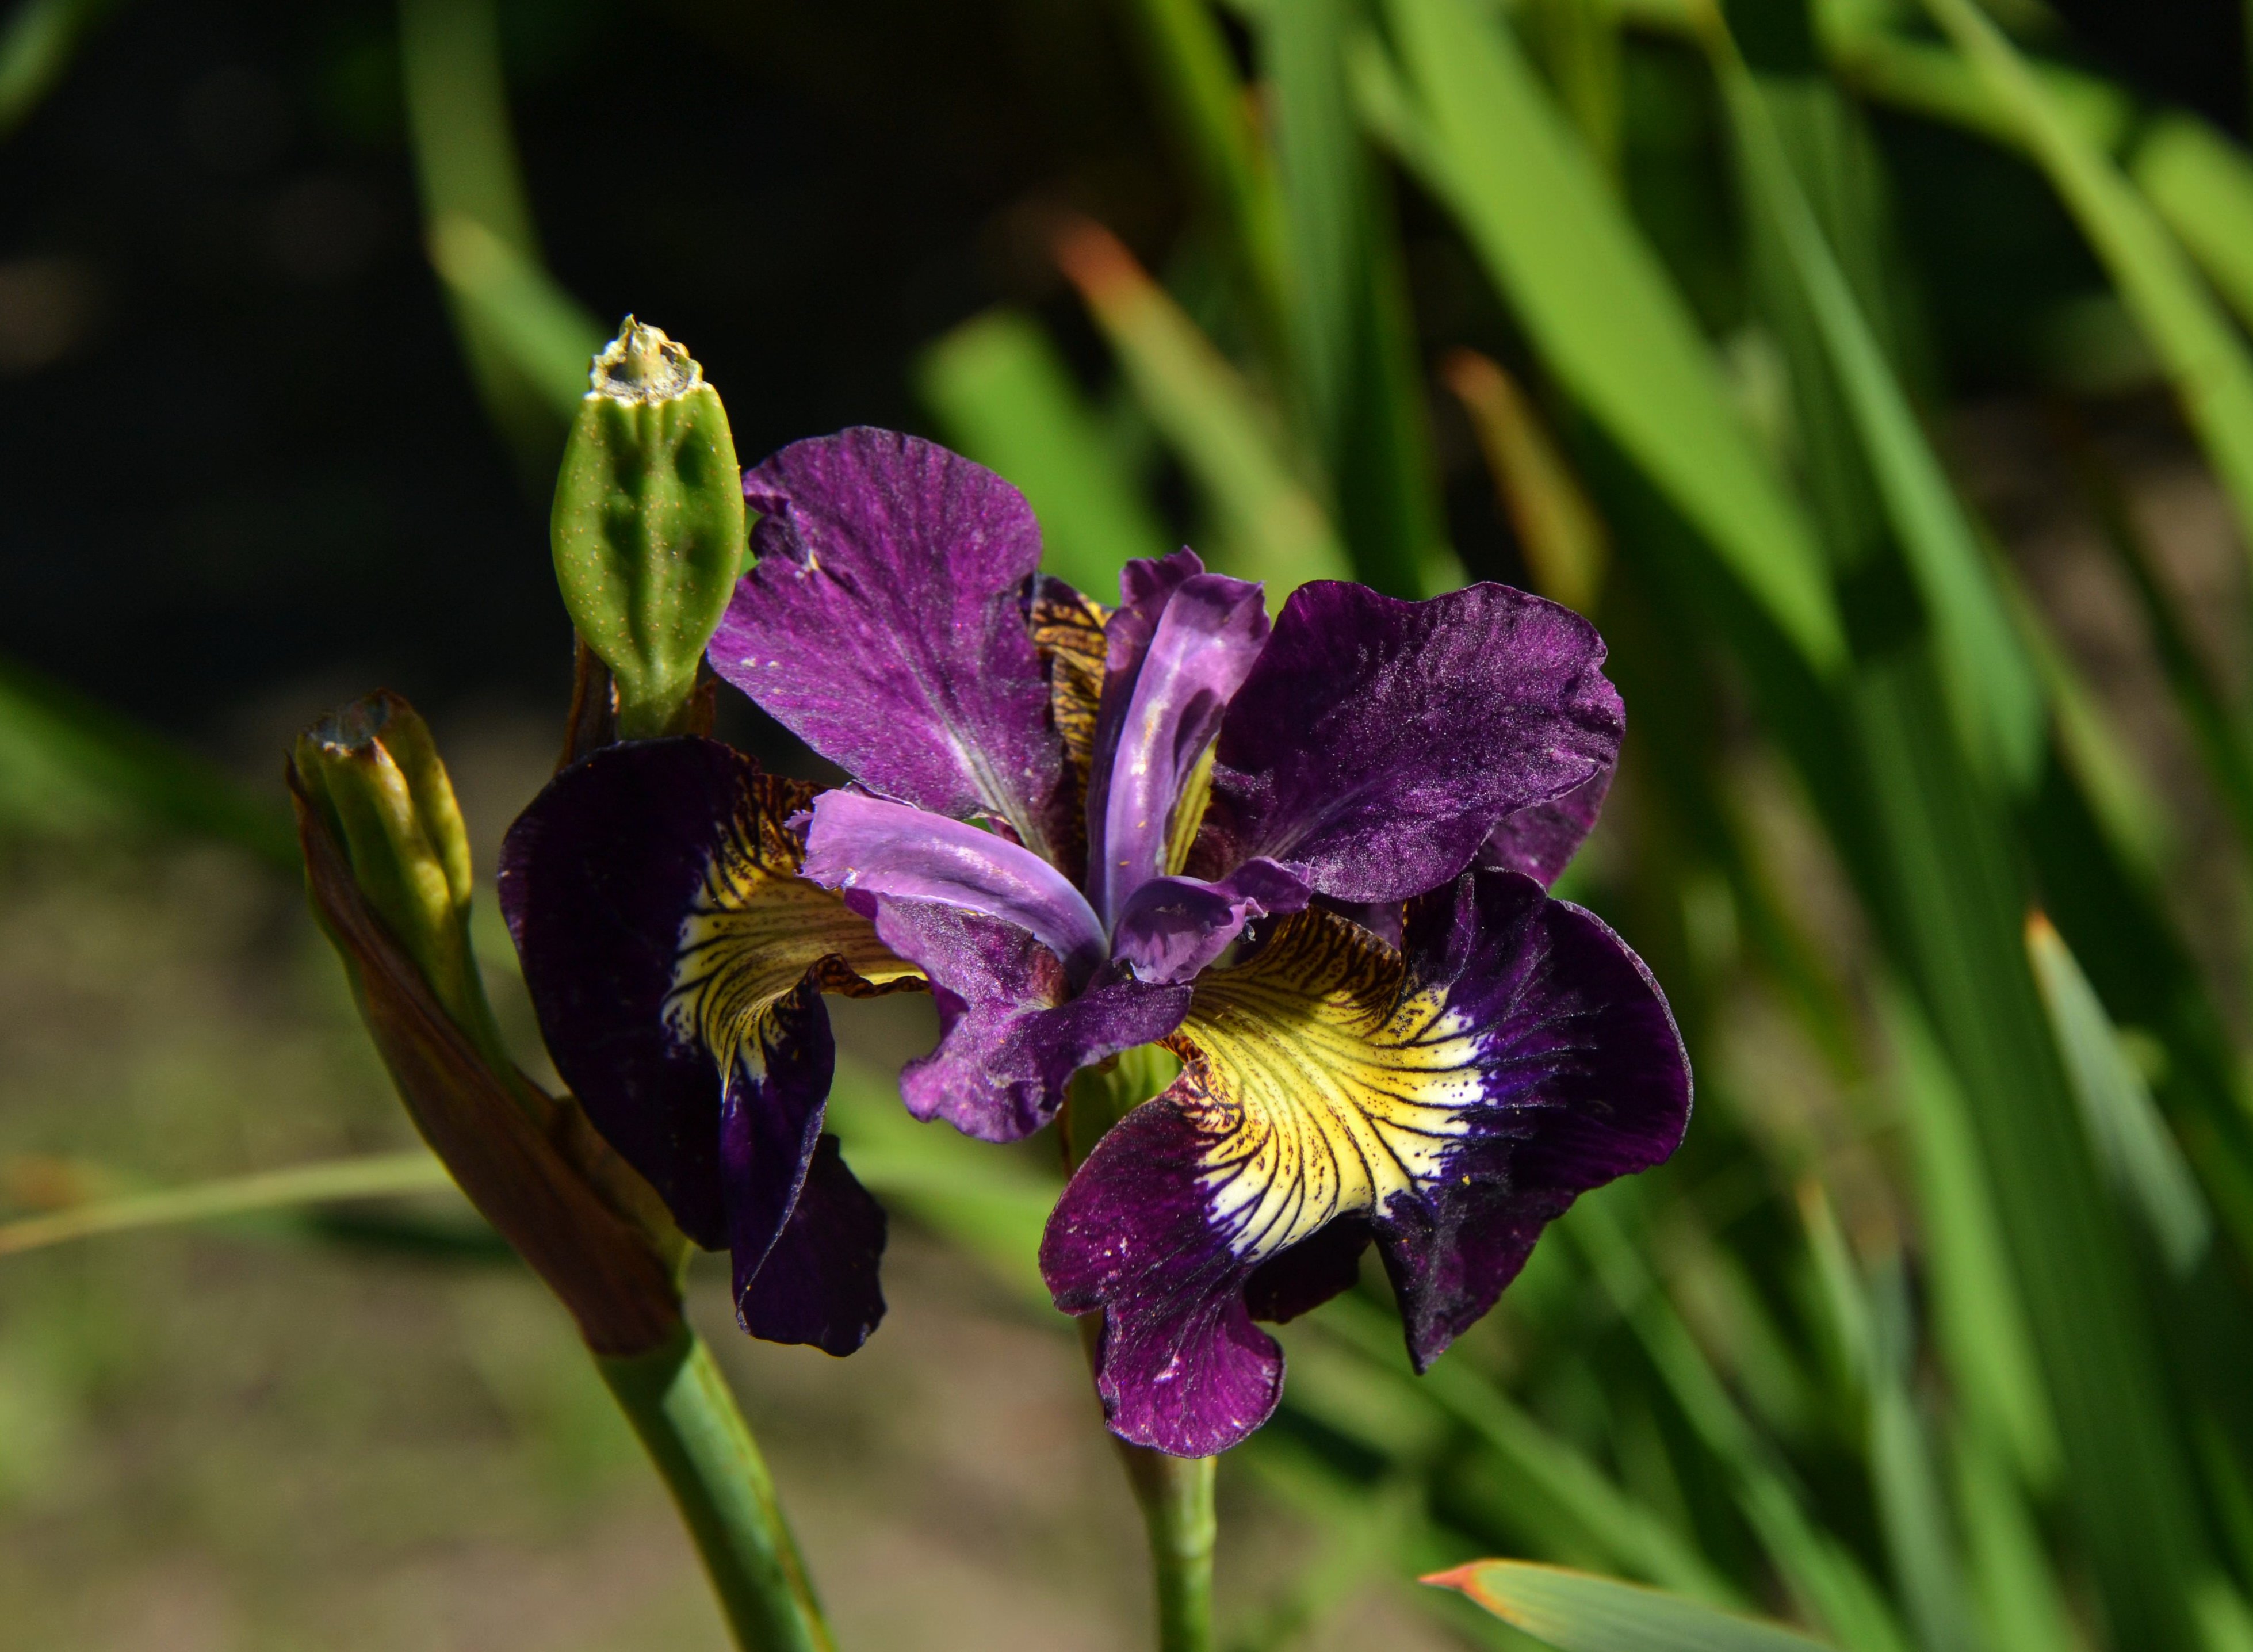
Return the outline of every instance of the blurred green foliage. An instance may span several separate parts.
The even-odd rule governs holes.
[[[2253,545],[2253,153],[2206,121],[2090,71],[2039,7],[1856,0],[1118,0],[1192,209],[1151,268],[1099,223],[1051,217],[1047,245],[1107,352],[1099,383],[1077,373],[1085,338],[1023,306],[976,317],[906,366],[941,436],[1019,482],[1047,524],[1053,569],[1099,594],[1122,559],[1161,549],[1182,499],[1208,560],[1274,589],[1343,572],[1407,596],[1496,570],[1468,555],[1444,450],[1477,446],[1517,536],[1502,568],[1590,612],[1611,640],[1631,733],[1610,820],[1570,884],[1650,957],[1671,994],[1698,1070],[1700,1112],[1674,1165],[1583,1201],[1542,1246],[1501,1309],[1422,1380],[1410,1377],[1378,1279],[1284,1332],[1293,1370],[1280,1418],[1240,1453],[1248,1474],[1324,1530],[1298,1581],[1237,1611],[1241,1649],[1305,1645],[1366,1584],[1499,1553],[1612,1573],[1702,1601],[1789,1618],[1850,1652],[2237,1652],[2253,1617],[2253,1145],[2243,887],[2253,844],[2253,708],[2233,680],[2253,635],[2241,566],[2196,602],[2114,452],[2089,432],[2089,386],[2129,384],[2167,405],[2244,547]],[[597,328],[542,270],[515,173],[487,10],[408,0],[402,59],[431,252],[486,405],[532,466],[551,454]],[[2095,524],[2194,768],[2177,775],[2057,623],[2005,521],[1968,484],[1954,391],[2007,358]],[[15,831],[89,832],[121,815],[271,847],[270,820],[98,713],[0,684],[0,793]],[[833,1111],[863,1178],[1039,1307],[1033,1251],[1055,1182],[1037,1165],[908,1123],[874,1065],[847,1059]],[[1915,143],[1954,146],[1976,206],[2074,226],[2108,291],[2061,291],[2054,271],[1990,256],[1944,291],[1908,278],[1910,233],[1963,207],[1940,171],[1893,165]],[[1448,1595],[1422,1599],[1473,1644],[1524,1644]],[[1,1349],[0,1427],[32,1404],[22,1350]],[[26,1463],[71,1448],[59,1425],[19,1429]],[[2012,345],[1969,337],[1963,316],[2012,317]]]

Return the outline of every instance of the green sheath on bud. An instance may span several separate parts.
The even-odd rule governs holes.
[[[506,1071],[501,1041],[473,958],[468,929],[472,878],[468,838],[453,790],[426,724],[403,698],[379,691],[327,717],[299,736],[291,755],[299,789],[324,815],[350,862],[353,880],[459,1027]]]
[[[682,729],[703,651],[724,611],[745,554],[745,516],[737,459],[723,406],[683,347],[629,316],[617,337],[595,361],[590,384],[568,439],[550,523],[556,573],[565,602],[581,637],[610,669],[618,692],[618,733],[627,738],[650,737]]]

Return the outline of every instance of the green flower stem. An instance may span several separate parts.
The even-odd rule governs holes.
[[[1128,1477],[1142,1509],[1152,1556],[1157,1598],[1158,1647],[1161,1652],[1210,1652],[1214,1645],[1212,1594],[1213,1561],[1217,1531],[1215,1501],[1216,1458],[1185,1459],[1121,1444]]]
[[[1217,1520],[1215,1503],[1215,1458],[1182,1458],[1115,1441],[1145,1520],[1157,1593],[1158,1652],[1210,1652],[1214,1646],[1212,1589]],[[1165,1087],[1179,1067],[1176,1059],[1158,1046],[1145,1046],[1124,1054],[1107,1068],[1085,1070],[1075,1078],[1067,1102],[1062,1133],[1068,1165],[1076,1168],[1104,1133],[1136,1105]],[[1094,1366],[1101,1318],[1092,1314],[1078,1321],[1091,1367]]]
[[[596,1357],[603,1376],[665,1480],[696,1544],[736,1642],[746,1652],[834,1652],[834,1645],[781,1511],[766,1465],[707,1346],[687,1324],[653,1351],[629,1356]]]

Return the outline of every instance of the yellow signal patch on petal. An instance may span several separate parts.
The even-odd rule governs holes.
[[[746,792],[708,866],[701,886],[681,928],[673,984],[665,1003],[665,1020],[676,1036],[704,1044],[725,1067],[741,1056],[757,1059],[753,1032],[771,1006],[814,971],[821,990],[855,997],[921,985],[922,974],[882,944],[871,923],[848,909],[842,896],[798,876],[804,850],[786,820],[811,805],[816,789],[804,783],[761,775]]]
[[[1212,1143],[1205,1157],[1210,1217],[1238,1258],[1256,1262],[1307,1237],[1338,1215],[1381,1210],[1393,1196],[1433,1182],[1482,1092],[1478,1038],[1447,1005],[1443,989],[1406,990],[1403,957],[1363,928],[1313,909],[1285,919],[1266,946],[1246,964],[1203,974],[1177,1039],[1188,1061],[1175,1095]]]

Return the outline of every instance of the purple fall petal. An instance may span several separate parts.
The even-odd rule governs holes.
[[[756,1277],[747,1282],[736,1268],[737,1318],[744,1331],[764,1341],[814,1345],[834,1356],[850,1354],[872,1333],[885,1311],[877,1268],[886,1240],[886,1214],[844,1164],[834,1135],[819,1137],[792,1215]]]
[[[1593,829],[1615,777],[1615,769],[1608,767],[1580,785],[1558,798],[1510,814],[1498,824],[1477,854],[1476,864],[1517,871],[1536,879],[1545,889],[1552,887]]]
[[[800,850],[785,821],[811,801],[811,787],[762,774],[750,759],[714,742],[692,738],[608,746],[557,777],[512,827],[501,857],[500,895],[549,1050],[596,1129],[654,1188],[692,1240],[734,1252],[740,1317],[753,1335],[849,1353],[882,1314],[875,1277],[882,1244],[882,1215],[829,1149],[827,1170],[817,1144],[834,1055],[820,990],[865,990],[870,979],[897,983],[909,972],[842,900],[797,876]]]
[[[944,904],[1000,918],[1035,936],[1063,961],[1068,979],[1076,985],[1088,979],[1106,957],[1105,933],[1085,897],[1056,868],[1030,851],[988,831],[913,808],[843,791],[831,791],[815,800],[802,875],[826,888]]]
[[[1267,1420],[1280,1398],[1284,1362],[1276,1342],[1254,1325],[1245,1306],[1244,1267],[1210,1218],[1205,1181],[1217,1138],[1177,1102],[1181,1084],[1137,1109],[1105,1135],[1067,1186],[1044,1230],[1040,1264],[1057,1308],[1067,1314],[1104,1313],[1096,1384],[1111,1428],[1121,1439],[1181,1456],[1212,1456],[1237,1444]]]
[[[935,903],[882,898],[876,901],[876,927],[888,945],[917,963],[930,978],[943,1032],[932,1053],[908,1064],[901,1077],[909,1112],[919,1119],[944,1119],[968,1135],[995,1141],[1016,1140],[1045,1125],[1061,1106],[1071,1077],[1081,1067],[1170,1034],[1189,1005],[1189,986],[1149,986],[1133,979],[1099,979],[1073,997],[1056,956],[1022,929],[984,915]]]
[[[1182,876],[1154,878],[1141,884],[1127,898],[1117,922],[1112,943],[1113,956],[1143,980],[1159,983],[1189,982],[1221,955],[1252,918],[1302,910],[1310,897],[1307,884],[1292,872],[1271,861],[1254,859],[1214,883]]]
[[[749,759],[714,742],[687,739],[608,747],[556,777],[512,826],[502,850],[498,889],[546,1042],[561,1074],[600,1133],[655,1188],[686,1234],[708,1249],[727,1244],[726,1202],[717,1150],[722,1079],[711,1053],[668,1030],[663,1008],[673,988],[679,936],[743,797],[770,782]]]
[[[1414,978],[1445,991],[1450,1009],[1480,1029],[1482,1090],[1461,1140],[1436,1175],[1394,1198],[1371,1223],[1402,1309],[1410,1356],[1420,1371],[1494,1303],[1521,1268],[1542,1228],[1586,1190],[1664,1161],[1680,1143],[1691,1113],[1691,1080],[1688,1058],[1663,993],[1642,960],[1600,919],[1573,903],[1546,899],[1529,877],[1482,871],[1410,904],[1406,943]]]
[[[1680,1140],[1691,1106],[1688,1063],[1664,999],[1635,955],[1596,920],[1515,873],[1480,869],[1411,904],[1405,955],[1319,910],[1289,917],[1245,964],[1203,976],[1176,1042],[1187,1058],[1181,1078],[1106,1135],[1069,1184],[1043,1238],[1043,1267],[1060,1308],[1106,1313],[1098,1382],[1115,1432],[1168,1452],[1205,1453],[1235,1444],[1271,1410],[1280,1363],[1249,1314],[1301,1313],[1346,1285],[1364,1237],[1373,1232],[1401,1300],[1412,1356],[1420,1369],[1496,1299],[1544,1226],[1584,1189],[1664,1159]]]
[[[1158,561],[1132,561],[1122,573],[1122,604],[1106,625],[1106,671],[1091,767],[1088,804],[1089,861],[1094,906],[1106,921],[1115,923],[1134,889],[1164,872],[1169,819],[1185,781],[1216,731],[1226,705],[1251,669],[1269,632],[1259,585],[1205,572],[1196,554],[1185,549]]]
[[[785,447],[745,476],[745,498],[762,514],[751,536],[758,561],[739,585],[708,652],[714,670],[870,790],[959,819],[989,812],[1037,848],[1050,840],[1062,778],[1060,744],[1049,720],[1049,685],[1027,629],[1020,596],[1040,557],[1039,528],[1021,495],[996,475],[932,443],[889,431],[857,429]]]
[[[1504,817],[1561,797],[1615,764],[1623,720],[1619,698],[1601,672],[1604,645],[1586,620],[1555,603],[1496,584],[1481,584],[1420,603],[1399,601],[1353,584],[1315,581],[1294,591],[1220,726],[1209,813],[1189,869],[1223,870],[1262,854],[1301,868],[1316,890],[1350,901],[1383,903],[1406,899],[1452,880]]]

